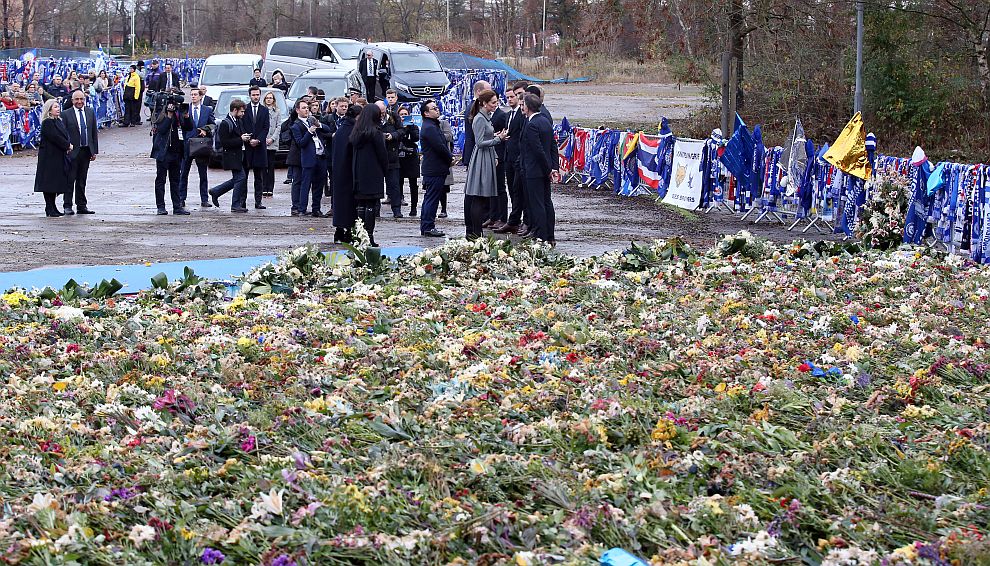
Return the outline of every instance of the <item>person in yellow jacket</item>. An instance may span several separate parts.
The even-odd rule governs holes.
[[[130,70],[124,85],[123,99],[124,105],[124,114],[121,126],[126,127],[132,125],[136,126],[141,124],[140,112],[141,110],[141,97],[143,93],[143,87],[141,78],[135,65],[131,65]]]

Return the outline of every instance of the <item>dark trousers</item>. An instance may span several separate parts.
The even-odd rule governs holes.
[[[424,195],[420,221],[420,229],[422,234],[435,228],[435,222],[438,205],[442,196],[445,196],[444,188],[445,176],[432,177],[428,176],[423,177],[424,189]]]
[[[269,166],[265,169],[264,182],[264,187],[263,194],[273,195],[275,184],[275,169],[274,160],[276,152],[273,150],[268,150],[268,160]]]
[[[444,185],[444,190],[440,197],[440,208],[441,212],[446,213],[447,211],[447,198],[450,191],[450,185]]]
[[[133,125],[141,124],[140,123],[141,100],[126,99],[124,102],[125,106],[125,112],[123,120],[124,124]]]
[[[499,160],[496,169],[496,180],[497,196],[492,199],[489,215],[489,220],[505,223],[508,218],[508,196],[506,188],[506,170],[503,161]]]
[[[85,210],[88,203],[85,194],[88,172],[90,165],[91,150],[87,147],[81,147],[72,165],[70,173],[73,186],[63,195],[63,205],[65,209],[71,209],[73,205],[73,197],[75,197],[75,201],[80,210]]]
[[[165,189],[166,177],[168,178],[170,198],[174,210],[182,208],[179,190],[179,180],[181,165],[181,158],[177,157],[173,159],[163,160],[156,160],[157,167],[155,183],[155,193],[156,203],[158,210],[165,210],[166,206],[165,199]]]
[[[380,213],[381,204],[379,199],[355,199],[357,218],[361,220],[373,246],[377,246],[374,236],[374,232],[376,220]]]
[[[550,191],[551,186],[549,176],[540,178],[527,178],[526,182],[529,216],[529,225],[532,229],[535,237],[548,242],[554,241],[555,213],[551,198]]]
[[[483,236],[483,230],[482,225],[488,217],[490,209],[490,204],[493,198],[489,197],[485,197],[465,195],[464,206],[464,210],[466,230],[466,237],[470,240]]]
[[[231,205],[231,210],[235,209],[246,208],[246,203],[247,191],[246,187],[247,179],[246,172],[241,168],[236,170],[231,170],[232,178],[215,187],[210,191],[218,197],[222,196],[228,192],[233,191]]]
[[[322,199],[328,180],[328,176],[327,172],[329,164],[329,160],[325,157],[318,157],[316,166],[313,168],[311,185],[312,203],[312,211],[315,215],[321,213],[321,207]]]
[[[391,204],[390,204],[393,214],[397,214],[401,213],[402,198],[403,198],[402,192],[401,171],[397,168],[386,170],[385,181],[386,195]]]
[[[45,192],[43,194],[45,201],[45,208],[46,214],[56,212],[57,210],[57,193]]]
[[[412,177],[408,177],[409,184],[410,196],[410,205],[412,210],[416,210],[419,200],[419,191],[418,178]],[[404,179],[400,179],[400,195],[404,184]],[[425,185],[425,179],[424,181],[424,187]]]
[[[200,203],[206,203],[209,201],[208,188],[208,158],[194,158],[186,156],[182,164],[179,189],[181,202],[185,202],[187,198],[188,188],[188,181],[191,169],[194,163],[198,173],[199,181]]]
[[[311,189],[314,171],[315,167],[295,167],[291,188],[292,209],[302,214],[306,213],[308,202],[308,197]]]
[[[508,163],[506,166],[506,178],[508,185],[508,193],[511,200],[511,214],[508,215],[507,224],[511,226],[519,226],[524,220],[528,220],[528,214],[524,214],[526,211],[526,194],[525,179],[522,177],[521,172],[515,163]]]
[[[251,168],[247,170],[253,173],[254,181],[253,185],[254,189],[255,205],[261,205],[264,191],[265,189],[265,182],[266,168]],[[247,171],[245,173],[247,176]]]
[[[364,76],[363,80],[366,92],[367,99],[369,103],[373,103],[378,99],[376,95],[377,77],[368,77]]]

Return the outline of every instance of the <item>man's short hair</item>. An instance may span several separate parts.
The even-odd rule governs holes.
[[[253,72],[258,73],[262,72],[261,71],[261,69],[257,68],[255,68]]]
[[[420,103],[420,110],[421,114],[425,113],[428,109],[431,104],[436,104],[436,100],[429,99]]]
[[[261,88],[257,85],[251,85],[248,90],[249,94],[255,91],[258,91],[260,95]]]
[[[482,92],[486,90],[491,90],[491,86],[488,82],[483,80],[478,80],[480,81],[475,82],[472,88],[473,94],[475,98]]]
[[[197,87],[199,88],[195,89],[199,91],[201,95],[205,97],[207,93],[207,91],[206,87]]]
[[[242,109],[246,108],[246,103],[240,99],[236,98],[231,101],[229,108],[231,112],[238,109]]]
[[[527,93],[524,98],[524,102],[528,110],[535,113],[540,111],[542,104],[539,96],[532,93]]]
[[[334,104],[346,103],[349,104],[350,102],[348,98],[343,96],[342,96],[340,97],[339,97],[334,100]]]
[[[530,84],[526,81],[516,81],[512,86],[512,90],[514,91],[520,89],[526,89],[529,85]]]
[[[304,105],[308,107],[310,100],[308,96],[303,96],[296,100],[296,101],[294,105],[294,109],[298,110],[300,107]]]
[[[392,89],[390,88],[386,90],[385,94],[386,96],[390,94],[398,95],[395,89]]]
[[[534,94],[542,100],[544,95],[542,89],[537,85],[533,84],[526,87],[525,90],[528,93]]]
[[[308,87],[307,88],[307,92],[312,95],[317,95],[319,90],[318,87],[312,85]]]

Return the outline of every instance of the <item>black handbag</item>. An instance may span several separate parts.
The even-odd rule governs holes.
[[[208,136],[202,137],[193,137],[188,140],[189,154],[191,158],[205,158],[213,156],[213,142],[212,138]]]

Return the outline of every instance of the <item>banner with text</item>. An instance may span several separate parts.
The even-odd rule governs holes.
[[[701,162],[706,143],[702,140],[686,140],[678,139],[674,144],[671,178],[667,193],[662,202],[690,210],[696,210],[700,205],[702,193],[703,177],[701,170]]]

